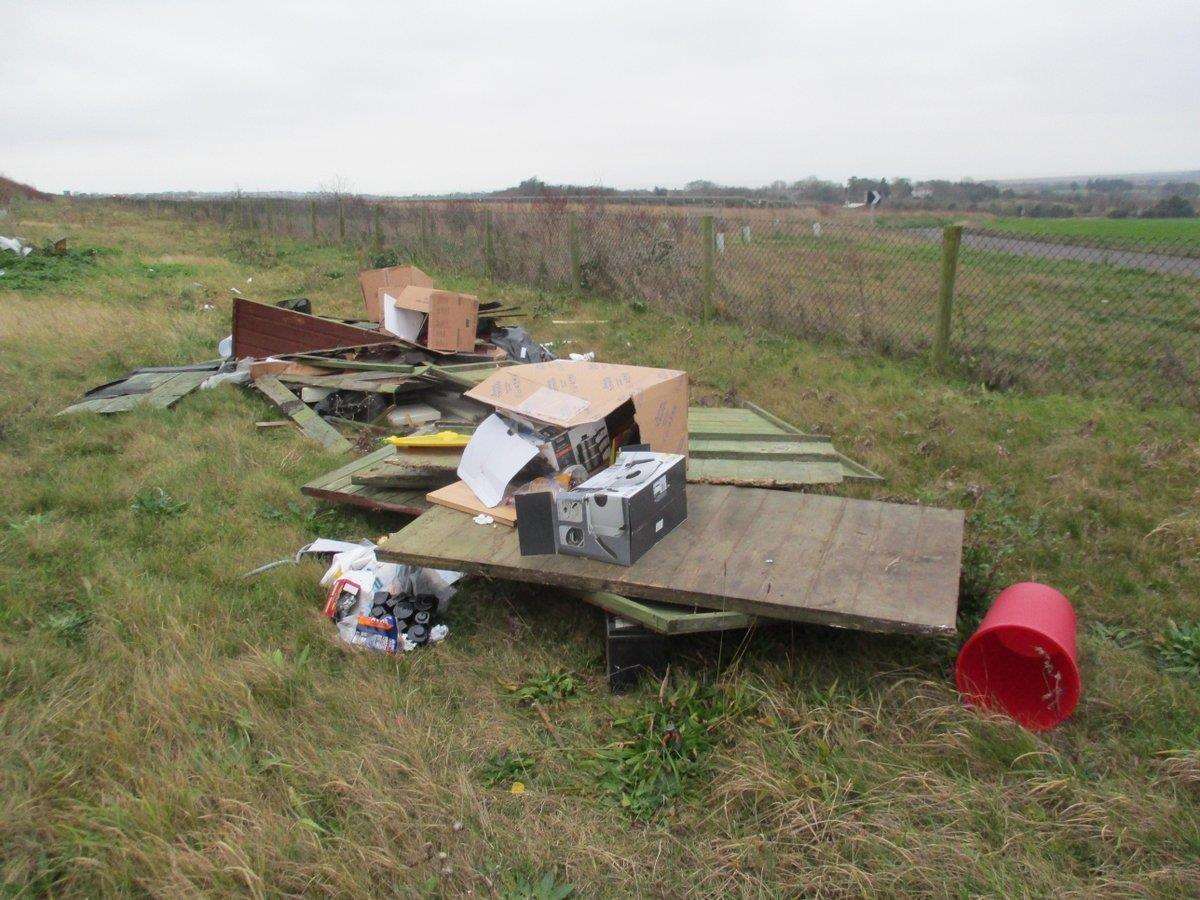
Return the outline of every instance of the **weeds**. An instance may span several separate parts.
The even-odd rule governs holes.
[[[1159,658],[1166,672],[1194,678],[1200,677],[1200,622],[1182,625],[1177,625],[1174,621],[1170,621],[1159,644]]]
[[[520,751],[504,750],[491,755],[482,766],[479,773],[480,780],[486,787],[493,788],[507,785],[511,786],[531,780],[536,770],[536,761],[530,755]]]
[[[50,613],[44,618],[45,627],[60,638],[71,640],[81,639],[83,630],[87,627],[91,620],[91,615],[87,612],[78,608],[69,607]]]
[[[59,254],[42,251],[35,251],[23,257],[10,253],[0,253],[0,267],[5,273],[0,279],[0,291],[36,292],[64,282],[75,280],[93,266],[97,257],[115,252],[101,248],[86,248],[82,249],[68,249]]]
[[[285,522],[297,525],[306,533],[316,537],[336,537],[342,532],[344,521],[337,509],[327,507],[307,506],[298,502],[290,501],[282,507],[270,507],[264,513],[264,517],[273,522]]]
[[[186,502],[176,501],[167,491],[160,487],[142,490],[133,499],[131,507],[136,514],[155,517],[173,517],[181,514],[189,508]]]
[[[529,679],[524,684],[513,691],[515,699],[524,704],[547,703],[575,696],[581,685],[580,680],[572,674],[559,670],[554,670]]]
[[[635,714],[614,720],[613,726],[618,740],[597,753],[593,763],[599,772],[599,784],[635,819],[647,819],[678,798],[708,769],[708,758],[725,738],[723,727],[744,713],[747,705],[744,700],[710,685],[689,681],[671,690],[665,697],[655,698]]]

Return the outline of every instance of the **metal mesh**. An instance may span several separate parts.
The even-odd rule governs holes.
[[[296,238],[360,245],[370,259],[408,261],[540,287],[571,286],[603,296],[640,301],[679,315],[714,315],[752,328],[846,343],[901,357],[927,353],[935,340],[943,259],[943,229],[872,222],[817,221],[794,210],[738,209],[707,217],[702,209],[546,202],[369,202],[354,197],[317,201],[234,201],[174,203],[171,207],[194,218]],[[970,228],[962,232],[947,358],[957,371],[993,386],[1117,396],[1138,401],[1200,405],[1200,244],[1184,240],[1137,244],[1078,240],[1040,233],[1017,234]]]

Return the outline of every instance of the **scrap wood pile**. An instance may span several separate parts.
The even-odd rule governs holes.
[[[230,337],[220,343],[221,358],[188,366],[144,368],[93,390],[64,412],[114,413],[140,405],[169,406],[192,390],[231,381],[255,387],[289,419],[258,423],[259,427],[291,423],[330,452],[368,451],[301,488],[312,498],[419,517],[376,546],[342,548],[323,580],[331,588],[326,611],[348,644],[392,653],[433,640],[431,617],[444,607],[459,572],[558,586],[605,610],[608,675],[613,686],[627,685],[643,670],[662,671],[669,635],[750,627],[764,618],[877,631],[933,635],[954,633],[963,529],[962,511],[844,498],[831,492],[844,483],[881,481],[880,476],[838,452],[826,435],[809,434],[750,404],[734,408],[691,406],[686,372],[556,357],[511,320],[520,313],[512,306],[438,288],[417,267],[399,266],[359,273],[365,318],[345,319],[314,315],[306,299],[287,300],[271,305],[235,298]],[[439,584],[434,600],[415,585]]]

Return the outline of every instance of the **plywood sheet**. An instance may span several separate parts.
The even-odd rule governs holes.
[[[792,492],[727,486],[688,485],[688,519],[629,568],[566,556],[520,556],[515,530],[476,527],[460,513],[436,508],[384,541],[379,555],[390,560],[590,591],[611,591],[625,596],[873,631],[933,634],[954,632],[964,518],[960,511]]]

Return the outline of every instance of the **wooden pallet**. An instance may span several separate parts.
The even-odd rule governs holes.
[[[623,567],[565,555],[521,556],[514,529],[476,525],[465,515],[439,506],[383,541],[378,554],[387,560],[587,591],[608,591],[634,598],[880,632],[951,634],[955,629],[964,516],[960,511],[778,490],[697,484],[688,486],[688,519],[631,566]]]

